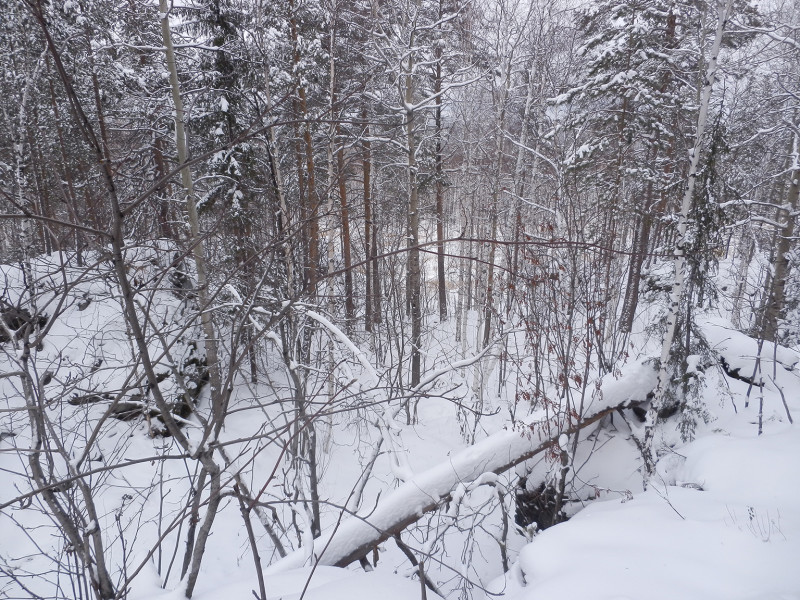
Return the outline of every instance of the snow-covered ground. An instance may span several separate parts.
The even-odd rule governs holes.
[[[649,599],[787,600],[800,598],[800,504],[797,497],[800,490],[800,440],[796,428],[778,420],[782,407],[770,408],[765,434],[756,436],[757,405],[752,404],[733,418],[715,421],[713,429],[689,444],[676,447],[673,454],[662,459],[660,472],[663,477],[646,492],[633,493],[631,499],[596,501],[567,522],[543,532],[522,550],[518,563],[508,575],[493,582],[492,590],[511,600],[534,600],[591,598],[600,600]],[[795,395],[792,412],[797,416],[800,405]]]
[[[391,538],[368,557],[375,570],[366,573],[357,562],[344,569],[314,564],[314,557],[327,556],[405,513],[419,516],[418,524],[402,537],[446,598],[504,598],[510,600],[691,599],[800,600],[800,434],[788,417],[800,418],[800,381],[796,351],[759,343],[733,328],[723,315],[712,314],[701,320],[713,352],[759,388],[710,366],[701,375],[706,420],[698,423],[694,441],[683,442],[673,422],[660,430],[658,476],[644,492],[636,440],[644,430],[629,410],[610,414],[583,431],[575,456],[574,502],[565,507],[572,519],[530,537],[513,524],[513,490],[520,474],[552,471],[554,457],[543,452],[517,468],[492,475],[516,455],[548,438],[535,429],[543,415],[525,415],[514,405],[511,384],[497,393],[496,376],[488,377],[480,420],[461,405],[465,398],[474,401],[475,367],[454,340],[453,322],[430,326],[428,370],[442,373],[418,404],[418,422],[407,426],[404,413],[368,385],[370,378],[384,377],[392,366],[369,355],[377,373],[359,367],[366,358],[349,355],[353,378],[362,386],[353,395],[379,404],[324,415],[318,422],[323,536],[280,561],[263,529],[256,528],[268,600],[410,600],[423,597],[417,569]],[[67,306],[35,357],[39,376],[51,370],[52,382],[42,386],[60,400],[46,406],[71,459],[83,458],[80,469],[98,469],[92,477],[112,568],[140,568],[128,598],[176,600],[184,593],[178,575],[186,534],[179,526],[193,466],[170,438],[150,437],[147,421],[110,419],[103,416],[116,395],[129,396],[141,384],[126,378],[132,352],[117,299],[107,279],[86,276],[66,293]],[[304,512],[286,499],[296,473],[289,468],[280,442],[269,441],[287,419],[276,400],[286,395],[287,373],[272,353],[266,368],[268,380],[255,385],[238,382],[222,437],[230,457],[247,475],[245,483],[275,509],[281,520],[302,519]],[[34,592],[51,598],[54,583],[62,597],[71,597],[71,577],[58,566],[68,554],[40,497],[6,506],[0,514],[0,597],[27,597],[11,581],[14,574]],[[224,499],[194,597],[200,600],[252,597],[259,584],[236,497]],[[0,377],[0,505],[31,490],[25,452],[31,437],[19,384],[14,377]],[[594,415],[609,407],[643,401],[655,382],[651,347],[643,334],[640,353],[592,388],[583,415]],[[151,297],[167,336],[150,340],[157,351],[174,340],[176,356],[162,358],[166,391],[180,387],[168,367],[188,355],[179,325],[183,303],[173,295],[157,293]],[[372,459],[376,459],[361,502],[342,510]],[[92,403],[72,405],[64,400],[102,389],[111,395]],[[504,506],[506,511],[508,572],[503,576],[500,542]],[[0,372],[12,373],[18,359],[7,344],[0,358]],[[289,551],[308,530],[301,525],[281,538]],[[184,431],[194,440],[202,430],[192,416]],[[66,477],[69,467],[54,454],[53,471]],[[13,288],[20,272],[5,269]],[[40,300],[56,303],[56,291]],[[478,314],[472,314],[471,331],[476,330]],[[421,514],[440,501],[439,510]]]
[[[709,389],[716,415],[692,443],[675,446],[659,463],[659,478],[647,492],[633,486],[624,494],[604,494],[569,520],[537,535],[520,553],[508,574],[486,582],[487,594],[475,589],[472,596],[513,600],[675,600],[795,600],[800,598],[800,501],[800,433],[789,422],[777,391],[765,389],[762,436],[757,434],[759,399],[745,406],[746,383],[716,379],[714,385],[731,386],[730,395],[722,405],[713,389]],[[271,600],[300,598],[303,588],[310,582],[305,598],[336,600],[412,600],[422,597],[418,584],[392,573],[397,567],[384,570],[366,573],[355,567],[348,570],[320,567],[312,574],[309,566],[266,577],[267,595]],[[248,568],[249,577],[232,585],[223,581],[207,586],[200,599],[245,597],[255,584]],[[604,464],[596,481],[637,481],[623,470],[631,467],[629,455],[615,465]],[[407,447],[412,456],[425,452],[426,440],[421,437]],[[800,415],[800,395],[789,394],[789,406],[795,419]],[[786,372],[783,381],[798,390],[798,375]],[[180,594],[166,594],[162,597],[178,599]],[[608,447],[608,456],[620,450]],[[428,589],[427,598],[437,597]],[[496,551],[487,545],[487,554]]]

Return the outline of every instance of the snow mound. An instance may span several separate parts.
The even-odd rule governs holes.
[[[800,452],[800,437],[792,429],[780,433],[750,438],[739,438],[718,435],[701,439],[692,444],[682,472],[683,481],[696,483],[708,491],[738,502],[766,506],[797,505],[796,499],[800,493],[800,470],[797,463]]]
[[[772,372],[773,362],[777,362],[782,368],[791,371],[800,360],[800,356],[796,351],[764,340],[759,353],[759,341],[735,329],[727,323],[717,320],[712,320],[703,325],[702,332],[711,348],[720,358],[725,363],[727,372],[737,374],[741,377],[752,378],[756,370],[756,361],[760,356],[762,372]]]
[[[502,598],[510,600],[622,600],[713,600],[800,599],[800,573],[795,566],[800,553],[800,511],[796,499],[800,493],[800,471],[795,464],[800,452],[800,436],[793,427],[768,436],[742,437],[712,434],[678,450],[687,458],[676,474],[677,482],[692,483],[692,487],[654,487],[629,501],[595,502],[566,523],[543,532],[522,550],[516,569],[494,583],[492,591],[503,592]]]

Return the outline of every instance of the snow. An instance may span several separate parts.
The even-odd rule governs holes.
[[[791,597],[800,587],[800,576],[796,569],[796,559],[800,554],[800,539],[785,540],[776,531],[767,543],[757,532],[751,531],[731,517],[746,509],[741,506],[732,506],[721,498],[698,490],[671,488],[668,495],[651,490],[623,504],[618,501],[597,502],[563,525],[543,533],[520,553],[520,569],[528,585],[500,596],[509,600],[579,599],[616,600],[621,598],[662,600],[754,599],[764,597]]]
[[[353,395],[376,405],[356,427],[335,415],[319,418],[321,495],[332,504],[322,508],[323,535],[312,542],[309,517],[302,503],[284,504],[280,481],[266,488],[263,499],[296,518],[298,529],[282,539],[303,547],[280,561],[253,517],[264,567],[268,600],[415,600],[421,597],[417,571],[383,531],[422,516],[420,527],[402,534],[413,552],[436,582],[470,579],[477,584],[462,594],[458,584],[442,589],[445,598],[482,598],[481,585],[505,600],[662,599],[800,600],[800,579],[795,564],[800,556],[800,434],[789,422],[778,389],[784,390],[789,412],[800,419],[796,351],[764,342],[761,352],[765,385],[746,407],[747,384],[718,374],[697,356],[690,358],[690,370],[704,369],[703,399],[712,416],[688,444],[666,430],[658,438],[663,445],[653,488],[641,493],[640,455],[632,438],[641,435],[641,425],[611,416],[582,430],[570,472],[577,476],[573,500],[565,509],[572,519],[531,537],[513,524],[513,488],[518,473],[542,481],[554,462],[547,450],[573,450],[573,438],[552,429],[552,417],[537,410],[525,418],[510,419],[506,399],[486,392],[485,415],[475,422],[475,444],[466,444],[455,415],[459,405],[473,399],[450,391],[471,389],[472,371],[491,361],[491,349],[460,352],[448,329],[431,333],[429,369],[419,387],[432,395],[420,399],[418,425],[403,423],[400,398],[392,398],[376,384],[387,381],[385,366],[320,310],[298,307],[325,331],[349,360],[339,367],[357,381]],[[167,554],[177,547],[180,561],[185,540],[169,533],[159,576],[156,561],[143,555],[168,521],[183,510],[187,495],[186,460],[170,439],[150,439],[145,422],[105,420],[94,446],[87,446],[83,423],[97,424],[109,401],[79,406],[62,405],[64,431],[72,430],[69,464],[55,460],[55,471],[99,469],[113,461],[125,466],[101,475],[109,485],[98,487],[98,518],[84,525],[114,539],[118,514],[132,541],[130,564],[144,564],[132,587],[130,599],[179,600],[184,590],[175,573],[162,590]],[[45,389],[55,397],[62,381],[78,381],[77,389],[123,389],[132,348],[112,289],[102,277],[85,277],[70,293],[74,303],[53,324],[42,351],[35,354],[39,374],[51,369],[55,378]],[[195,599],[249,598],[259,586],[237,502],[227,497],[215,524]],[[52,566],[28,537],[44,531],[53,545],[53,525],[45,510],[23,510],[16,504],[0,512],[0,566],[40,573]],[[654,363],[644,351],[587,387],[584,417],[646,400],[657,383]],[[237,385],[221,440],[252,440],[275,425],[268,405],[285,385],[283,363],[276,361],[268,384]],[[30,489],[11,450],[30,443],[24,412],[6,412],[0,430],[17,434],[0,438],[0,503]],[[754,367],[759,344],[716,315],[699,319],[714,352],[748,376]],[[229,471],[254,467],[248,485],[257,493],[267,473],[286,468],[278,446],[231,442]],[[363,572],[357,563],[345,569],[332,567],[356,547],[376,545],[380,559],[373,572]],[[510,507],[509,573],[499,576],[499,497]],[[178,329],[181,301],[165,293],[153,297],[160,319]],[[14,377],[0,379],[2,410],[23,406]],[[199,439],[194,416],[185,430],[193,452]],[[151,267],[147,253],[134,258],[144,280]],[[35,265],[41,275],[60,262],[53,256]],[[13,290],[20,277],[16,267],[3,267]],[[280,351],[281,340],[274,332],[267,332],[271,352]],[[373,461],[360,498],[350,496]],[[108,551],[114,565],[121,560],[120,547],[111,543]],[[507,466],[542,449],[515,472]],[[88,294],[94,299],[83,311],[77,309],[77,300]],[[13,353],[3,358],[2,370],[13,364]],[[358,511],[355,517],[339,510],[342,505]],[[95,372],[90,369],[97,357],[105,361]],[[167,378],[163,389],[174,390],[176,383]],[[151,462],[161,454],[172,458]]]
[[[610,373],[603,377],[600,383],[600,392],[589,405],[590,412],[598,412],[603,409],[633,402],[644,402],[656,386],[658,373],[653,365],[653,361],[647,359],[625,364],[617,373]]]
[[[491,583],[490,590],[504,600],[621,600],[800,600],[800,573],[796,566],[800,551],[800,468],[796,465],[800,450],[800,431],[789,423],[776,389],[765,389],[762,409],[755,402],[744,405],[749,384],[712,373],[705,391],[707,407],[715,414],[693,442],[676,444],[659,459],[655,484],[647,491],[593,502],[567,521],[536,536],[522,551],[510,572]],[[746,358],[758,342],[710,318],[703,329],[717,335],[717,347]],[[787,389],[797,389],[800,377],[780,368]],[[793,365],[794,352],[778,347],[779,360]],[[796,418],[800,410],[800,398],[787,396],[788,406]],[[763,411],[764,434],[758,435],[759,409]]]
[[[751,378],[756,372],[757,359],[760,360],[762,373],[767,374],[773,372],[773,365],[776,361],[778,366],[784,370],[792,370],[800,359],[800,355],[795,351],[768,341],[762,341],[759,353],[759,342],[743,333],[736,330],[726,321],[722,319],[710,319],[702,326],[702,331],[713,351],[725,361],[731,371],[738,371],[740,376]]]
[[[288,571],[265,579],[266,600],[417,600],[420,596],[420,584],[398,575],[379,571],[367,572],[354,572],[332,567],[320,566],[314,569],[310,567]],[[224,583],[212,590],[198,593],[194,596],[194,600],[218,600],[222,598],[253,598],[255,581],[246,580]],[[128,600],[184,600],[182,590],[165,591],[155,587],[133,591]],[[428,600],[440,600],[439,596],[427,589]]]
[[[733,501],[755,505],[779,507],[783,504],[791,506],[796,504],[796,493],[800,491],[800,468],[797,461],[800,456],[800,437],[793,430],[785,430],[779,433],[754,437],[747,437],[716,435],[703,438],[693,443],[681,473],[684,481],[697,483],[705,490]]]
[[[800,436],[793,430],[769,436],[734,437],[715,433],[677,450],[688,457],[677,475],[678,481],[703,486],[658,486],[629,500],[596,501],[567,522],[538,535],[520,554],[519,563],[511,573],[493,583],[491,588],[505,600],[576,600],[585,598],[615,600],[626,598],[641,600],[751,600],[771,598],[789,600],[800,598],[800,572],[795,565],[800,554],[800,470],[795,462],[800,454]]]

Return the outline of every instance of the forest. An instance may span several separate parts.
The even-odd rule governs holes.
[[[403,600],[800,599],[799,435],[793,424],[800,410],[800,0],[690,0],[0,0],[0,598],[111,599]]]

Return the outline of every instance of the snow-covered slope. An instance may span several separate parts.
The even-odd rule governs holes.
[[[270,600],[415,600],[422,596],[418,567],[409,560],[407,551],[419,559],[445,599],[499,597],[510,600],[665,599],[798,600],[800,577],[794,565],[800,557],[800,435],[787,416],[800,417],[800,382],[794,350],[762,344],[759,363],[757,342],[716,316],[703,319],[703,330],[714,353],[743,374],[761,366],[761,387],[727,376],[713,366],[698,372],[707,422],[699,421],[694,441],[683,443],[673,420],[657,434],[661,457],[656,480],[643,492],[638,445],[644,427],[630,411],[609,410],[646,401],[657,376],[647,351],[587,386],[582,418],[604,414],[581,432],[574,459],[575,477],[566,511],[573,518],[530,537],[533,528],[514,527],[514,495],[521,476],[543,482],[558,463],[560,446],[558,414],[545,405],[532,412],[514,397],[515,388],[487,378],[481,414],[463,409],[475,389],[474,365],[453,340],[451,324],[439,324],[431,333],[430,372],[442,373],[417,406],[418,422],[406,423],[400,404],[391,404],[381,386],[354,386],[353,401],[367,397],[366,407],[344,403],[317,420],[323,536],[311,544],[305,509],[289,495],[303,489],[285,453],[292,407],[286,370],[279,361],[267,362],[263,381],[253,385],[238,377],[221,438],[231,459],[223,498],[195,596],[201,600],[251,597],[259,582],[231,476],[237,469],[279,522],[287,524],[279,534],[290,556],[281,562],[273,542],[253,517]],[[130,599],[178,600],[184,592],[179,572],[185,544],[186,511],[196,465],[139,414],[127,422],[108,417],[112,404],[146,392],[111,277],[91,269],[66,271],[69,287],[50,280],[62,271],[55,256],[37,264],[43,283],[38,299],[54,317],[42,348],[31,355],[52,437],[66,445],[51,454],[54,475],[67,478],[74,460],[91,483],[112,569],[141,568],[130,588]],[[45,504],[32,490],[26,452],[33,440],[18,377],[0,377],[0,503],[22,496],[0,513],[0,595],[20,590],[13,577],[44,597],[70,597],[73,574],[59,570],[72,559]],[[188,304],[168,286],[147,286],[148,257],[141,257],[139,302],[150,302],[162,333],[148,336],[166,392],[175,396],[182,389],[174,366],[184,364],[198,331],[183,328],[182,315]],[[346,553],[366,534],[392,527],[399,519],[418,523],[403,532],[404,550],[389,536],[368,556],[375,570],[366,574],[357,562],[345,569],[314,565],[314,557]],[[343,368],[353,380],[380,379],[393,368],[342,343]],[[0,362],[4,374],[18,369],[19,356],[6,344]],[[195,442],[203,430],[196,414],[186,418],[186,436]],[[542,444],[544,450],[512,470],[503,467]],[[4,271],[14,290],[22,287],[19,269],[10,266]],[[65,487],[58,496],[81,505],[76,489]],[[352,494],[368,471],[361,502],[351,502]],[[199,414],[209,409],[200,397]]]
[[[491,590],[510,600],[768,600],[795,600],[800,598],[800,463],[800,430],[789,422],[778,389],[768,383],[763,391],[757,388],[747,403],[748,384],[737,380],[712,377],[704,392],[714,417],[693,442],[677,445],[659,461],[658,478],[647,492],[633,490],[632,497],[594,502],[569,521],[541,533],[521,551],[519,561],[508,574],[492,583]],[[788,405],[795,422],[800,415],[799,374],[780,369],[780,385],[785,386]],[[743,345],[756,343],[742,334],[728,330],[728,336]],[[721,388],[731,388],[723,404],[717,395]],[[763,433],[757,435],[760,406]]]

